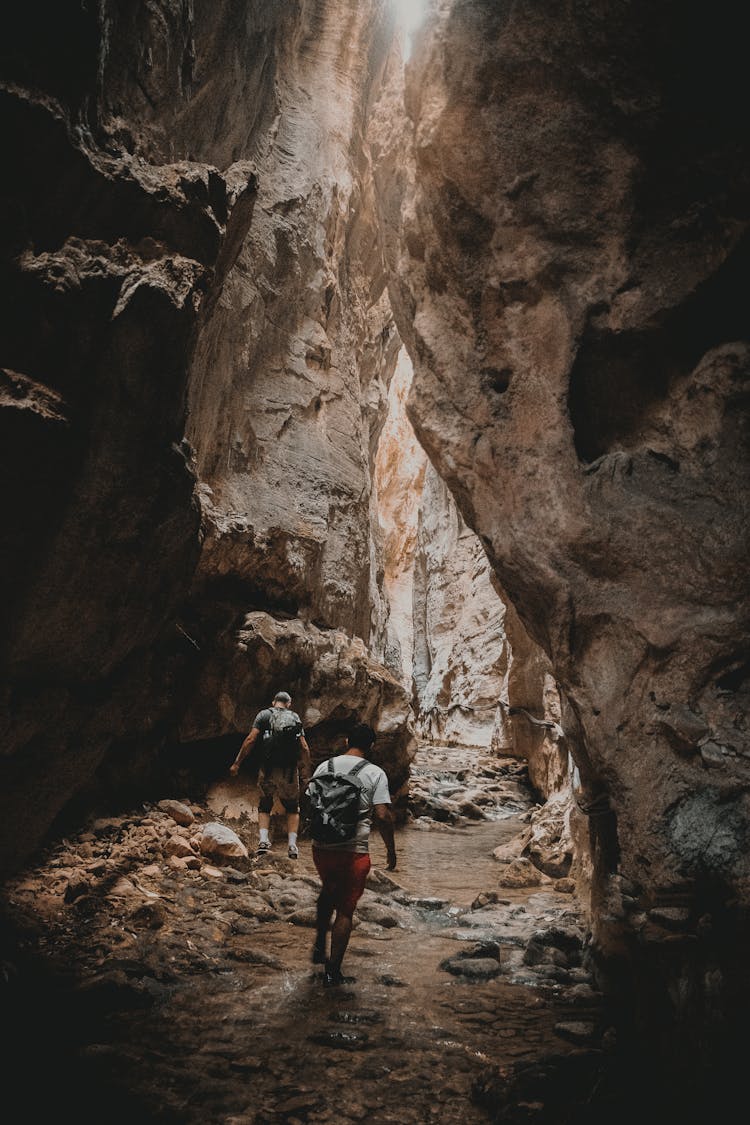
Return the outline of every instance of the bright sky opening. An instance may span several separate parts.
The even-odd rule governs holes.
[[[428,0],[392,0],[398,22],[404,32],[404,58],[408,59],[410,55],[413,35],[421,24],[426,13]]]

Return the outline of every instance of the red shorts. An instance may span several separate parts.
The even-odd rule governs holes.
[[[336,909],[346,916],[351,917],[364,890],[371,863],[369,854],[350,851],[320,849],[313,845],[312,850],[313,860],[322,882],[323,890],[332,900]]]

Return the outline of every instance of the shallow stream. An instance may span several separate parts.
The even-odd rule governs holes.
[[[497,891],[497,865],[491,850],[521,830],[528,797],[512,775],[479,779],[471,772],[456,781],[440,758],[420,761],[418,785],[436,797],[441,786],[455,787],[449,800],[488,800],[486,819],[437,824],[423,817],[397,831],[398,866],[392,876],[384,871],[385,849],[379,837],[372,838],[373,874],[358,911],[344,969],[354,980],[327,991],[310,959],[317,882],[308,841],[302,839],[299,861],[288,861],[283,839],[247,873],[206,869],[179,874],[149,861],[138,841],[158,827],[154,817],[131,817],[112,829],[106,864],[115,864],[118,880],[106,899],[83,893],[65,909],[57,887],[75,883],[73,863],[83,855],[92,866],[92,841],[65,841],[66,850],[13,889],[13,902],[38,929],[38,948],[51,951],[65,980],[57,1019],[45,1011],[47,1043],[39,1042],[39,1021],[26,1030],[43,1054],[57,1043],[57,1070],[32,1095],[42,1100],[28,1108],[26,1123],[75,1106],[78,1123],[212,1125],[350,1121],[471,1123],[499,1120],[494,1091],[503,1068],[576,1050],[576,1039],[596,1018],[596,997],[585,984],[572,991],[524,967],[522,953],[535,928],[575,923],[576,908],[570,896],[535,890]],[[496,903],[472,910],[478,894],[494,890]]]

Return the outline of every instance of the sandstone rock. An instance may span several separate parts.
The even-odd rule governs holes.
[[[690,909],[682,907],[655,907],[647,912],[647,916],[650,921],[656,924],[678,932],[683,931],[688,925],[690,921]]]
[[[90,883],[84,878],[79,877],[69,880],[64,892],[64,901],[68,903],[74,902],[75,900],[88,893],[91,889]]]
[[[412,366],[406,351],[402,348],[388,390],[388,413],[379,437],[374,469],[373,486],[377,526],[382,538],[380,553],[383,568],[382,589],[377,591],[382,604],[373,641],[375,650],[408,691],[412,691],[414,644],[414,578],[417,547],[417,529],[427,459],[406,416],[405,404],[412,378]]]
[[[248,851],[246,846],[232,830],[221,824],[213,822],[204,825],[198,838],[201,855],[205,855],[214,860],[224,861],[248,858]],[[209,874],[208,868],[204,867],[204,872]]]
[[[378,903],[370,903],[361,901],[358,907],[358,913],[361,920],[365,922],[369,922],[383,928],[391,928],[399,925],[399,915],[397,911],[393,909]]]
[[[167,863],[170,869],[177,871],[185,871],[189,870],[187,857],[171,855],[167,859]]]
[[[557,892],[563,894],[574,894],[576,891],[576,886],[575,882],[572,878],[563,877],[555,879],[553,889]]]
[[[509,20],[502,6],[448,2],[438,6],[406,75],[406,122],[395,115],[396,95],[384,100],[376,168],[397,323],[416,366],[408,410],[420,441],[486,549],[500,582],[534,641],[545,649],[563,694],[564,728],[576,731],[573,746],[584,796],[605,782],[610,805],[589,819],[595,846],[592,894],[596,943],[603,957],[623,953],[625,915],[598,915],[608,875],[615,865],[644,889],[657,892],[675,870],[698,874],[696,836],[686,830],[700,804],[707,832],[698,834],[712,853],[710,878],[737,895],[737,921],[746,936],[750,857],[735,854],[747,831],[747,771],[740,761],[707,748],[705,761],[692,751],[697,732],[685,712],[702,716],[717,747],[740,741],[728,732],[747,708],[746,645],[749,585],[746,534],[748,463],[734,422],[749,370],[746,325],[722,310],[735,308],[748,260],[747,215],[725,204],[724,184],[745,182],[746,148],[725,69],[727,28],[714,36],[691,14],[669,33],[679,40],[679,67],[653,9],[611,15],[572,8],[551,28],[530,11]],[[675,955],[664,992],[677,996],[713,962],[706,949],[692,971]],[[701,127],[687,129],[681,107],[692,97],[694,74],[701,74]],[[645,983],[638,1010],[660,1004]],[[643,944],[628,947],[636,965],[651,956]],[[653,146],[655,106],[664,145]],[[725,794],[721,826],[713,815],[720,792]],[[696,209],[712,217],[708,226],[695,221]],[[709,823],[723,842],[708,844]]]
[[[182,738],[187,741],[233,730],[237,715],[216,716],[216,700],[222,696],[222,684],[232,683],[232,699],[242,700],[244,720],[248,730],[256,712],[247,706],[247,699],[257,699],[257,709],[267,704],[280,681],[293,686],[294,677],[303,677],[306,686],[299,699],[301,717],[306,724],[308,711],[316,716],[313,730],[305,729],[316,762],[341,746],[341,728],[348,717],[372,723],[378,734],[372,757],[388,773],[392,797],[399,808],[404,806],[410,763],[416,748],[411,707],[405,689],[386,668],[370,658],[363,641],[340,630],[324,629],[307,622],[256,611],[246,614],[229,647],[216,653],[213,672],[208,668],[182,723]]]
[[[306,909],[295,911],[287,916],[287,921],[294,925],[303,926],[311,928],[315,928],[317,921],[315,908],[306,908]]]
[[[169,856],[188,857],[193,857],[194,853],[190,842],[181,837],[176,835],[171,835],[164,845],[164,853]]]
[[[167,917],[167,912],[162,902],[147,902],[138,907],[130,914],[129,919],[130,924],[144,927],[150,929],[159,929],[165,924]]]
[[[521,857],[503,864],[497,880],[499,887],[523,887],[547,885],[551,884],[553,880],[540,871],[527,859]]]
[[[554,1030],[560,1037],[577,1044],[590,1044],[596,1041],[596,1027],[593,1023],[582,1021],[566,1021],[555,1024]]]
[[[158,807],[164,812],[171,816],[174,821],[179,825],[186,827],[192,825],[195,821],[195,816],[192,810],[188,806],[181,802],[174,800],[167,799],[159,802]]]
[[[420,725],[423,735],[432,740],[490,747],[498,700],[504,691],[504,678],[511,656],[504,629],[505,607],[492,584],[483,546],[464,523],[447,488],[431,465],[426,470],[420,511],[414,579],[414,682],[419,705]]]

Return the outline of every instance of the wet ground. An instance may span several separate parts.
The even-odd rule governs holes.
[[[457,808],[488,797],[479,820],[474,812],[449,823],[422,816],[397,832],[398,868],[388,875],[381,838],[372,837],[373,874],[360,906],[344,969],[354,980],[340,988],[323,990],[319,968],[310,963],[317,882],[307,840],[295,864],[279,840],[271,858],[213,865],[187,853],[190,869],[164,862],[172,840],[189,838],[193,826],[180,829],[159,808],[145,807],[121,818],[104,819],[51,850],[42,863],[5,888],[5,918],[17,944],[4,972],[12,1032],[11,1067],[24,1099],[15,1121],[29,1123],[73,1113],[79,1122],[247,1123],[360,1121],[395,1122],[584,1121],[552,1107],[545,1076],[564,1059],[581,1072],[580,1088],[590,1085],[604,1035],[599,999],[584,966],[585,924],[573,897],[550,888],[497,890],[493,849],[521,830],[530,800],[514,763],[488,763],[484,779],[470,771],[458,781],[436,750],[419,762],[421,792]],[[213,818],[210,808],[191,802],[197,823]]]

